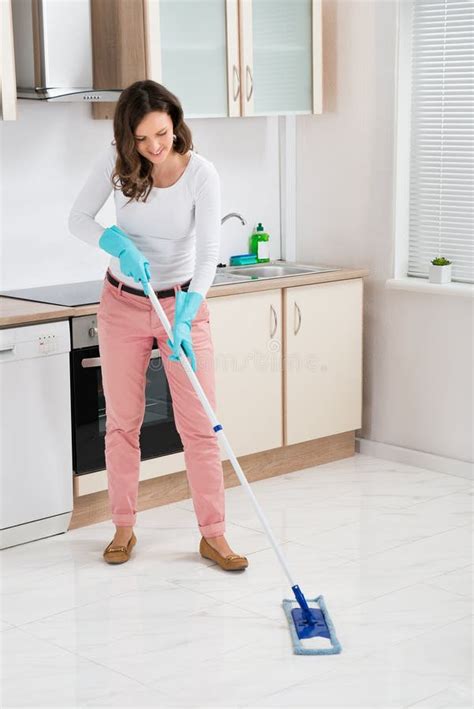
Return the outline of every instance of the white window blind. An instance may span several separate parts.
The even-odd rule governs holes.
[[[428,276],[430,262],[434,257],[443,256],[452,261],[452,281],[474,283],[473,183],[474,63],[474,0],[412,0],[411,45],[411,109],[408,276]]]

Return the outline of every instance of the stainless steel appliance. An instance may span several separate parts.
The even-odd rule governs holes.
[[[105,469],[105,433],[106,411],[104,394],[102,384],[101,364],[98,337],[97,319],[95,315],[78,316],[71,319],[71,383],[72,405],[73,469],[76,474],[81,475]],[[171,395],[157,343],[155,338],[146,375],[144,420],[141,429],[140,437],[141,459],[145,460],[183,451],[181,439],[175,426]]]
[[[116,86],[107,87],[107,90],[93,88],[94,64],[94,56],[92,32],[92,22],[93,18],[90,0],[13,0],[12,5],[12,17],[15,51],[15,66],[17,81],[17,98],[51,101],[78,102],[117,101],[122,89]],[[110,46],[116,46],[120,41],[120,35],[113,36],[113,22],[107,40]],[[95,72],[100,75],[101,69],[95,56]]]

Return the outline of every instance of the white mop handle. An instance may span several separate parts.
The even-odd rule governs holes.
[[[265,516],[247,480],[237,459],[232,450],[221,425],[218,420],[184,351],[181,346],[179,357],[182,364],[206,412],[217,435],[223,443],[233,467],[241,483],[246,489],[253,503],[258,515],[292,587],[295,585],[290,573],[285,559],[282,554]],[[149,284],[148,286],[148,294],[156,312],[166,331],[171,341],[173,341],[173,335],[171,326],[158,298]]]

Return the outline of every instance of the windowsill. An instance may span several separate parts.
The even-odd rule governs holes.
[[[393,278],[385,281],[385,287],[391,289],[395,289],[407,291],[415,291],[436,294],[440,294],[454,296],[474,297],[474,284],[453,282],[441,284],[430,283],[427,279],[412,277],[404,277],[402,278]]]

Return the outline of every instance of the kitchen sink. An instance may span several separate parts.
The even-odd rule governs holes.
[[[212,286],[223,285],[227,285],[251,280],[250,276],[243,274],[235,274],[228,272],[228,268],[219,268],[215,276]]]
[[[226,268],[226,272],[230,275],[246,276],[250,279],[262,279],[283,277],[331,271],[341,270],[341,267],[322,266],[318,266],[306,264],[300,264],[293,262],[280,262],[279,261],[256,265],[245,265]]]

